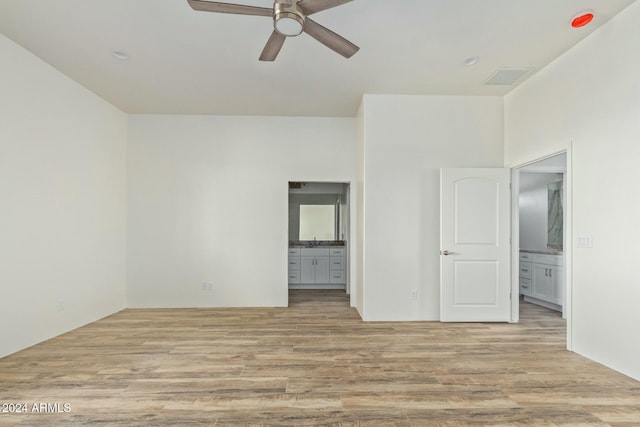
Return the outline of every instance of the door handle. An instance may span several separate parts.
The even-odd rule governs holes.
[[[455,252],[451,252],[447,250],[443,250],[445,251],[441,251],[441,255],[449,256],[450,255],[454,255],[458,254]]]
[[[552,269],[549,269],[549,277],[552,277]]]
[[[549,277],[548,270],[548,268],[545,268],[545,276],[548,277]]]

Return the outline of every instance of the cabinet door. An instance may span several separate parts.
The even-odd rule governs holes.
[[[553,294],[552,287],[552,278],[548,276],[549,266],[540,264],[533,264],[533,296],[542,300],[550,301]]]
[[[301,268],[300,283],[315,283],[315,257],[301,257]]]
[[[315,274],[315,283],[330,283],[330,268],[329,257],[316,257]]]
[[[548,270],[549,270],[548,274],[550,279],[551,284],[551,288],[550,301],[556,304],[561,305],[563,304],[563,270],[557,267],[549,267]]]

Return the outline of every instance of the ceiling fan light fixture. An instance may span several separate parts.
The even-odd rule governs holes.
[[[286,12],[281,14],[274,18],[274,22],[275,28],[280,34],[287,36],[296,36],[302,33],[304,24],[304,19],[296,14]]]
[[[296,36],[302,33],[304,27],[305,19],[304,14],[299,9],[295,0],[291,4],[285,3],[280,3],[276,2],[274,6],[274,26],[276,30],[279,33],[285,36]]]

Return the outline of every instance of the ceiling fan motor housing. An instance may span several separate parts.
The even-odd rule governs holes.
[[[274,6],[274,17],[273,15],[275,29],[281,34],[287,36],[296,36],[302,33],[305,21],[305,16],[298,6],[296,0],[291,0],[292,3],[275,1]]]

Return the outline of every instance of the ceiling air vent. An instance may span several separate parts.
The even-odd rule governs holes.
[[[534,70],[533,68],[500,68],[487,80],[485,81],[485,85],[512,85],[519,81]]]

